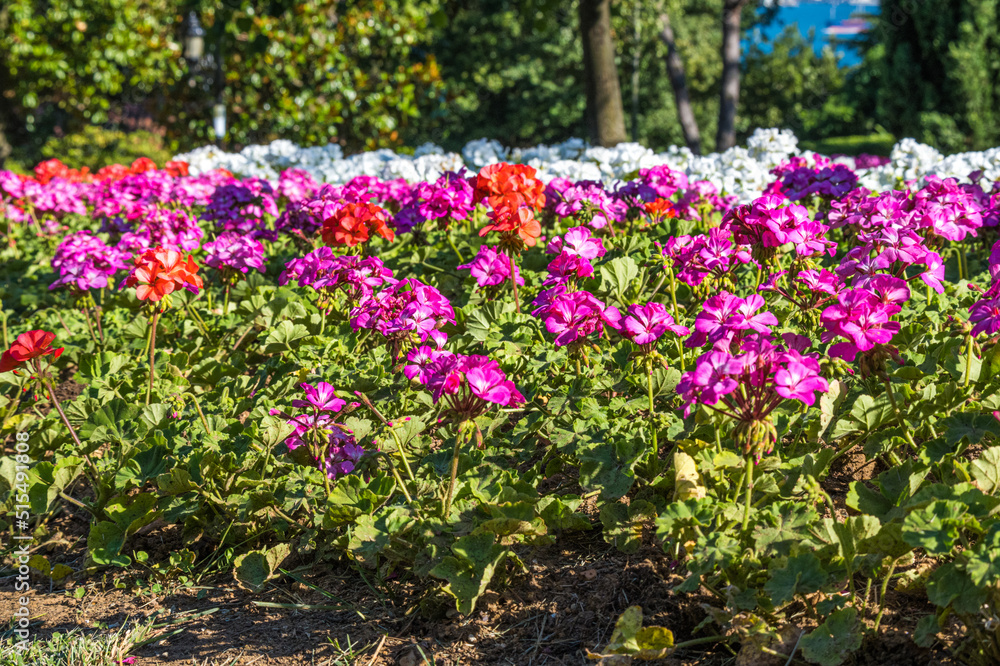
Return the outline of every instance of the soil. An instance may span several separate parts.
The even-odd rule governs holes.
[[[708,591],[687,595],[672,592],[684,568],[654,545],[650,533],[637,554],[623,554],[604,542],[592,500],[581,507],[593,517],[594,530],[562,535],[553,546],[518,551],[524,568],[511,564],[493,580],[494,590],[482,595],[473,616],[462,616],[428,584],[405,575],[377,581],[376,572],[357,568],[345,562],[314,565],[293,576],[280,576],[257,594],[241,589],[228,574],[150,594],[148,572],[135,564],[129,571],[95,575],[82,581],[53,584],[34,573],[31,605],[34,639],[75,628],[97,632],[114,629],[131,620],[154,618],[163,627],[158,641],[133,651],[136,666],[159,664],[318,666],[322,665],[403,666],[476,664],[529,666],[584,665],[587,650],[595,651],[607,644],[619,615],[632,604],[642,606],[645,624],[667,627],[679,642],[720,634],[719,626],[705,621],[710,609],[722,605]],[[961,634],[953,625],[945,642],[932,649],[920,649],[911,639],[918,620],[934,610],[921,596],[891,590],[879,634],[868,639],[848,664],[871,666],[952,665],[948,642]],[[792,625],[771,641],[713,642],[678,651],[662,662],[671,666],[763,666],[806,663],[795,652],[798,635],[815,625],[791,608]],[[85,511],[66,505],[47,523],[49,538],[36,549],[54,565],[61,562],[80,572],[84,567],[89,521]],[[842,502],[851,481],[868,481],[880,471],[859,452],[849,452],[834,465],[823,485],[834,500],[838,517],[848,513]],[[153,562],[163,562],[183,547],[179,527],[156,523],[132,537],[127,551],[145,550]],[[0,574],[0,617],[10,617],[16,600],[13,576]],[[552,478],[553,485],[574,485],[575,479]],[[909,568],[934,566],[932,561],[918,560]],[[64,382],[57,390],[76,390]]]
[[[86,630],[114,629],[126,621],[154,617],[165,626],[162,640],[134,651],[137,666],[160,664],[226,664],[416,666],[425,663],[447,666],[460,664],[577,665],[585,663],[585,651],[605,646],[620,613],[635,603],[643,608],[646,624],[670,628],[678,642],[719,633],[715,624],[697,630],[714,600],[709,594],[683,595],[670,592],[678,581],[677,564],[649,543],[633,556],[624,554],[605,544],[598,529],[588,532],[565,535],[554,545],[519,553],[527,571],[509,566],[506,583],[482,596],[473,616],[460,616],[426,584],[403,577],[376,583],[374,571],[359,571],[346,563],[311,567],[310,572],[273,581],[264,592],[253,594],[238,588],[228,576],[203,582],[199,587],[180,587],[158,595],[138,592],[141,577],[93,577],[82,583],[83,597],[73,596],[79,584],[39,585],[37,573],[31,603],[35,639],[76,627]],[[857,665],[952,664],[945,646],[923,651],[910,638],[918,619],[931,610],[925,603],[900,593],[891,594],[879,636],[867,642],[854,658]],[[706,644],[678,652],[661,662],[672,666],[701,665],[781,666],[787,659],[763,653],[751,643]],[[51,561],[81,567],[87,526],[81,516],[62,514],[52,522],[53,539],[42,547]],[[180,547],[176,528],[162,527],[136,539],[135,548],[145,548],[155,560]],[[9,617],[14,604],[13,578],[0,579],[0,616]],[[792,626],[784,639],[770,642],[774,652],[789,655],[799,631]],[[276,607],[272,604],[299,605],[299,609]]]

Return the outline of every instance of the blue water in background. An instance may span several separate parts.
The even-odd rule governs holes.
[[[847,3],[814,2],[810,3],[804,2],[796,6],[781,7],[775,20],[768,27],[758,29],[757,33],[749,36],[750,40],[761,45],[765,52],[771,50],[766,41],[779,35],[788,25],[797,25],[803,36],[808,36],[810,28],[814,29],[813,45],[818,54],[826,46],[832,45],[829,38],[822,31],[830,25],[839,23],[849,18],[854,14],[878,14],[880,9],[879,5],[855,5]],[[841,66],[850,66],[858,63],[861,59],[857,50],[843,45],[836,45],[836,52],[840,58]]]

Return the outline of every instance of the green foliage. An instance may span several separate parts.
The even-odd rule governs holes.
[[[248,1],[201,7],[208,43],[217,46],[224,62],[225,80],[222,95],[229,108],[230,143],[266,142],[279,137],[310,145],[337,141],[350,151],[399,144],[405,127],[416,118],[439,107],[439,76],[433,55],[420,48],[427,35],[427,17],[437,6],[435,1],[369,0],[357,4],[330,0],[318,3],[262,2]],[[92,167],[101,165],[89,157],[105,140],[123,156],[140,149],[155,160],[162,148],[147,144],[147,137],[125,139],[95,134],[95,148],[87,146],[91,135],[73,136],[87,124],[119,124],[137,116],[162,126],[171,149],[204,144],[210,137],[212,105],[215,101],[211,66],[208,72],[191,72],[181,56],[181,8],[162,0],[125,1],[121,0],[59,0],[47,4],[31,0],[12,0],[0,8],[0,97],[10,101],[0,111],[0,121],[17,143],[39,150],[56,127],[69,135],[64,142],[49,143],[46,151],[72,161],[78,155]]]
[[[1,81],[12,94],[13,102],[26,113],[25,121],[29,131],[43,120],[46,104],[81,122],[106,123],[112,110],[111,99],[122,99],[123,95],[154,95],[165,84],[175,81],[182,74],[179,63],[180,47],[170,36],[175,19],[172,4],[161,0],[128,1],[124,0],[67,0],[51,3],[28,0],[15,0],[5,4],[0,14],[0,53],[4,54]]]
[[[208,28],[208,41],[221,40],[226,82],[225,99],[230,103],[230,141],[240,144],[259,143],[283,137],[309,146],[337,142],[350,152],[400,144],[408,125],[423,112],[431,112],[439,107],[440,80],[434,56],[419,47],[427,37],[427,17],[437,8],[436,0],[368,0],[356,4],[333,0],[311,3],[245,1],[220,5],[202,18]],[[204,133],[206,106],[191,97],[182,123],[192,130]]]
[[[792,129],[798,137],[808,139],[821,139],[855,132],[862,121],[845,88],[845,70],[839,65],[837,56],[828,48],[816,56],[811,38],[805,38],[796,26],[790,26],[769,43],[769,51],[765,52],[760,45],[754,45],[745,55],[741,85],[745,92],[741,97],[739,120],[739,130],[747,135],[756,127],[780,127]]]
[[[173,152],[166,147],[161,136],[147,131],[138,131],[126,133],[118,130],[111,130],[89,124],[80,131],[60,137],[50,137],[41,148],[41,155],[46,158],[56,158],[71,167],[89,166],[93,171],[110,164],[122,164],[127,166],[140,157],[149,157],[160,167],[172,158]]]
[[[640,606],[630,606],[618,619],[608,645],[597,654],[587,651],[587,658],[591,660],[607,660],[607,663],[628,663],[628,661],[614,661],[615,657],[650,661],[664,659],[672,653],[675,646],[672,632],[662,627],[643,627],[643,614]]]
[[[882,4],[864,69],[870,71],[871,86],[867,93],[877,121],[898,136],[912,136],[946,151],[981,150],[1000,143],[1000,124],[996,110],[1000,107],[1000,72],[997,68],[995,55],[1000,49],[997,27],[1000,23],[1000,7],[995,0],[933,0],[918,3],[894,0]]]

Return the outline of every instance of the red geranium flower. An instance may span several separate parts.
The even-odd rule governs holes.
[[[203,281],[196,273],[198,267],[191,256],[184,260],[183,255],[175,250],[159,247],[154,250],[148,250],[135,258],[135,267],[123,283],[123,287],[136,286],[136,294],[139,299],[157,302],[178,289],[185,288],[196,294],[203,286]]]
[[[644,208],[654,223],[659,222],[665,219],[676,217],[677,214],[672,202],[667,199],[660,198],[645,204]]]
[[[394,241],[394,232],[388,227],[386,211],[377,205],[366,203],[346,203],[331,216],[324,221],[321,232],[324,242],[330,245],[346,245],[350,247],[369,241],[369,232],[375,233],[389,241]]]
[[[490,222],[480,232],[481,237],[494,230],[502,234],[501,246],[509,247],[516,252],[520,251],[520,243],[533,247],[542,230],[532,211],[545,205],[544,184],[535,177],[536,170],[530,166],[502,163],[485,166],[476,177],[474,200],[479,201],[485,199],[493,209],[489,214]]]
[[[156,163],[148,157],[140,157],[133,162],[129,170],[134,174],[139,174],[147,172],[147,171],[156,170]]]
[[[188,162],[171,160],[165,163],[163,170],[174,177],[187,176],[189,175],[189,166]]]
[[[94,179],[86,166],[81,169],[71,169],[64,164],[59,160],[54,158],[42,162],[37,165],[34,170],[36,180],[42,184],[46,184],[55,178],[59,178],[75,182],[88,182]]]
[[[18,336],[14,344],[0,356],[0,372],[14,371],[30,360],[48,355],[53,355],[53,360],[61,355],[64,348],[53,349],[51,345],[56,337],[54,333],[40,330],[32,330]]]
[[[497,231],[503,234],[516,234],[526,246],[533,247],[541,233],[541,227],[530,209],[525,206],[512,211],[506,208],[495,211],[491,214],[491,222],[480,230],[479,235],[484,236],[491,231]]]
[[[480,201],[485,198],[493,209],[505,208],[514,209],[524,205],[537,209],[545,205],[544,184],[535,176],[536,170],[532,167],[520,164],[516,165],[501,163],[483,167],[476,178],[475,184],[474,201]]]
[[[97,173],[96,176],[98,180],[120,180],[132,173],[129,168],[121,164],[112,164],[101,168]]]

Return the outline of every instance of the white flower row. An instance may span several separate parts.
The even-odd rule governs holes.
[[[536,168],[544,181],[558,176],[576,180],[599,180],[609,184],[632,175],[636,170],[665,164],[686,174],[692,180],[709,180],[725,194],[735,194],[742,202],[755,198],[774,178],[769,171],[793,155],[809,155],[799,150],[797,137],[789,130],[757,129],[748,140],[746,147],[736,147],[721,153],[697,156],[685,147],[673,146],[661,154],[635,143],[623,143],[613,148],[593,147],[577,138],[553,145],[508,149],[495,140],[483,139],[467,143],[459,156],[431,143],[418,147],[411,156],[386,149],[345,156],[339,145],[301,147],[288,140],[277,140],[268,145],[250,145],[238,153],[229,153],[209,145],[174,158],[188,162],[193,175],[222,167],[241,177],[259,177],[275,182],[281,170],[292,168],[305,169],[321,182],[340,184],[360,175],[378,176],[383,179],[403,178],[409,181],[433,180],[444,171],[466,167],[475,172],[485,165],[502,161],[528,164]],[[918,180],[929,174],[962,179],[979,170],[990,181],[1000,180],[1000,148],[946,156],[912,139],[903,139],[893,148],[889,165],[859,171],[862,185],[878,191],[900,186],[903,181]],[[854,159],[840,157],[839,161],[853,168]]]

